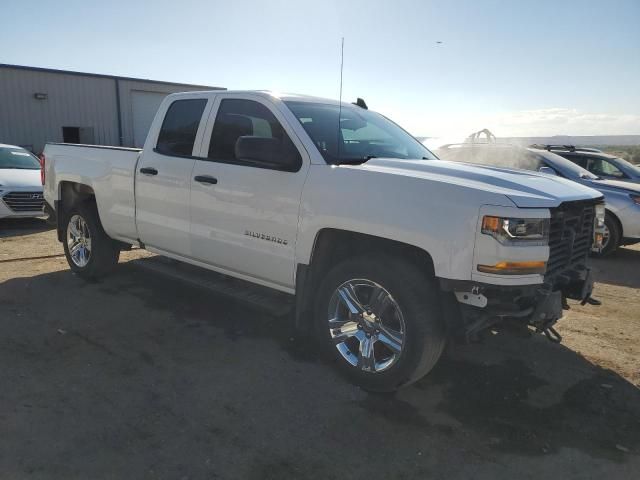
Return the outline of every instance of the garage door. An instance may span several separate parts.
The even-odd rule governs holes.
[[[131,92],[133,116],[134,147],[143,147],[146,137],[157,110],[163,99],[166,97],[167,93],[140,91],[136,90]]]

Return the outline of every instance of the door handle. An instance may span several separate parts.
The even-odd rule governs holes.
[[[154,168],[148,167],[144,167],[139,169],[140,173],[147,175],[156,175],[158,174],[158,170]]]
[[[195,181],[200,183],[213,185],[217,184],[218,180],[215,178],[211,176],[205,175],[198,175],[194,177]]]

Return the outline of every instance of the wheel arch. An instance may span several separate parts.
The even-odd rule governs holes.
[[[295,324],[297,329],[304,330],[309,326],[313,308],[313,295],[323,277],[332,266],[350,257],[367,253],[379,253],[408,259],[428,276],[434,276],[435,272],[433,258],[427,251],[413,245],[383,237],[346,230],[330,228],[324,228],[317,232],[308,264],[297,263],[296,272],[296,295]]]
[[[624,232],[622,223],[617,215],[611,210],[607,208],[605,208],[605,219],[608,214],[616,223],[619,229],[620,235],[620,239],[621,241],[624,236]]]
[[[64,221],[66,217],[65,212],[72,206],[80,202],[95,200],[95,192],[91,186],[77,182],[67,181],[61,181],[58,186],[59,192],[56,208],[57,228],[57,235],[60,242],[64,242],[66,227]]]

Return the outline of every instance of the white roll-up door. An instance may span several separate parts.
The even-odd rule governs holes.
[[[133,121],[134,146],[139,148],[143,147],[146,137],[159,106],[167,94],[165,93],[134,90],[131,94]]]

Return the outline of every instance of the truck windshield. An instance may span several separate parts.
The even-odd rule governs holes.
[[[437,159],[434,155],[417,140],[393,122],[381,115],[358,107],[343,104],[341,111],[339,105],[294,101],[285,102],[311,138],[327,163],[333,164],[350,163],[361,163],[371,158],[381,157],[399,159]],[[338,118],[340,114],[340,128],[338,128]]]
[[[33,170],[40,169],[40,164],[36,157],[25,149],[14,147],[0,147],[0,169],[28,169]]]

